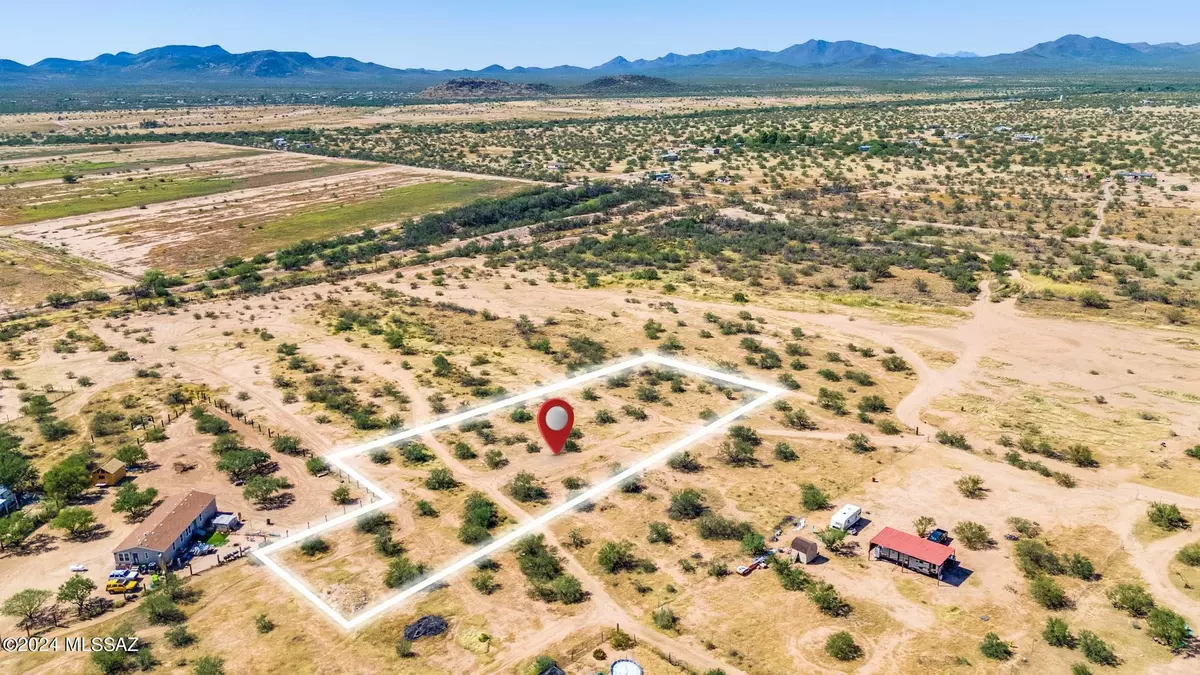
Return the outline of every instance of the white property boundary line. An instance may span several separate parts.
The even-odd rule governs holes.
[[[344,629],[354,629],[362,626],[419,592],[443,581],[475,562],[496,552],[584,503],[604,494],[619,484],[663,461],[672,455],[716,432],[734,420],[745,415],[784,393],[782,389],[711,369],[655,354],[636,357],[498,401],[327,455],[325,459],[378,497],[377,501],[253,551],[254,556]],[[645,364],[655,364],[760,391],[763,395],[706,425],[611,477],[530,520],[444,568],[423,578],[400,593],[379,603],[350,619],[344,617],[270,557],[273,553],[323,531],[342,525],[364,514],[396,502],[394,498],[344,463],[344,459],[446,427],[511,406],[547,396],[562,390]]]

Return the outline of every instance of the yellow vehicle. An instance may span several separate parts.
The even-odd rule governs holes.
[[[106,590],[109,594],[114,594],[131,592],[137,589],[139,582],[137,579],[130,579],[124,580],[115,579],[107,581]]]

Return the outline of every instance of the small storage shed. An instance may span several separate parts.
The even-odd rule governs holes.
[[[940,579],[947,568],[955,563],[955,549],[911,534],[899,531],[889,527],[885,528],[871,540],[869,546],[869,557],[873,560],[886,560],[905,568]]]
[[[238,518],[233,513],[221,513],[212,519],[212,525],[215,530],[219,532],[226,533],[232,532],[240,528],[241,524]]]
[[[117,484],[126,477],[126,465],[121,461],[115,458],[112,458],[102,465],[93,468],[90,473],[90,482],[93,487],[99,485],[113,486]]]
[[[798,562],[802,564],[810,564],[814,562],[819,555],[818,545],[814,542],[805,539],[800,537],[795,537],[790,544],[788,555],[791,562]]]

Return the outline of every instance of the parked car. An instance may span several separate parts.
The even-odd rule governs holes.
[[[944,544],[948,537],[948,533],[946,530],[938,528],[931,532],[927,538],[930,541],[935,543]]]
[[[106,585],[106,591],[111,594],[122,594],[131,592],[137,589],[139,582],[137,578],[131,579],[110,579]]]

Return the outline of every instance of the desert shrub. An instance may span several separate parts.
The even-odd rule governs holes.
[[[1105,297],[1095,290],[1086,290],[1079,294],[1078,299],[1081,305],[1089,308],[1104,309],[1108,309],[1110,305],[1108,301]]]
[[[741,541],[751,530],[750,525],[746,523],[733,521],[712,513],[704,513],[696,521],[697,534],[703,539]]]
[[[1086,630],[1079,632],[1078,643],[1079,650],[1089,661],[1101,665],[1115,666],[1118,662],[1116,655],[1108,644],[1093,632]]]
[[[936,435],[936,440],[941,444],[957,448],[963,450],[970,450],[971,446],[963,434],[946,432],[947,431],[938,431]]]
[[[814,485],[810,483],[805,483],[801,488],[802,503],[805,509],[811,511],[823,510],[829,507],[830,503],[828,497],[824,492]]]
[[[613,648],[619,651],[625,651],[633,648],[636,644],[635,640],[628,634],[618,628],[609,636],[609,641]]]
[[[673,470],[683,473],[695,473],[701,470],[702,466],[690,451],[684,451],[673,455],[667,460],[667,466]]]
[[[1004,661],[1010,659],[1013,655],[1012,645],[1009,643],[1000,639],[998,635],[990,632],[986,634],[979,647],[981,653],[986,657],[990,659]]]
[[[1160,502],[1153,502],[1147,510],[1147,515],[1151,523],[1165,530],[1171,531],[1188,527],[1188,522],[1175,504],[1168,504]]]
[[[313,457],[306,460],[305,466],[310,473],[314,475],[320,474],[329,470],[329,466],[326,460],[320,457]]]
[[[514,499],[521,502],[538,502],[545,501],[549,495],[547,491],[532,473],[523,470],[515,476],[508,486],[508,490]]]
[[[970,550],[981,550],[987,548],[991,542],[990,534],[986,527],[981,524],[971,521],[962,521],[953,528],[953,534]]]
[[[169,596],[163,593],[151,593],[144,597],[139,608],[149,623],[156,625],[181,623],[186,618],[183,612]]]
[[[786,560],[782,558],[775,558],[772,562],[772,567],[780,581],[782,587],[786,590],[796,592],[805,591],[812,581],[811,577],[802,569],[798,567],[794,567]]]
[[[926,538],[936,526],[936,521],[933,517],[925,516],[920,516],[914,520],[913,524],[914,530],[919,537]]]
[[[1064,459],[1079,467],[1086,467],[1090,468],[1099,466],[1099,462],[1096,460],[1092,451],[1088,446],[1077,443],[1069,446],[1064,450],[1063,455]]]
[[[792,449],[790,445],[784,442],[780,442],[775,445],[774,451],[774,455],[777,460],[785,462],[795,461],[798,457],[797,453]]]
[[[1189,641],[1191,632],[1187,622],[1182,616],[1169,609],[1161,607],[1154,607],[1146,617],[1150,635],[1173,649],[1177,649],[1186,645]]]
[[[311,557],[323,553],[328,552],[330,548],[329,544],[322,538],[318,536],[313,536],[301,541],[300,549],[303,554]]]
[[[1056,555],[1041,541],[1025,539],[1017,542],[1014,546],[1014,556],[1017,566],[1026,576],[1033,577],[1043,574],[1061,574],[1063,570],[1063,565]]]
[[[692,520],[700,517],[706,510],[702,494],[694,488],[687,488],[671,495],[671,501],[667,512],[669,517],[674,520]]]
[[[797,409],[784,413],[784,417],[783,421],[786,426],[800,430],[815,430],[817,427],[816,423],[811,418],[804,410]]]
[[[671,609],[664,605],[653,613],[652,618],[655,626],[663,630],[673,630],[676,626],[678,619]]]
[[[255,624],[257,632],[264,634],[271,632],[276,627],[273,621],[264,614],[260,614],[255,617]]]
[[[493,449],[487,451],[484,456],[485,463],[489,469],[496,470],[508,465],[508,461],[499,449]]]
[[[666,523],[660,522],[651,522],[648,527],[649,531],[648,538],[648,543],[664,543],[669,544],[673,542],[673,534]]]
[[[457,460],[469,460],[477,458],[477,454],[472,449],[469,445],[464,442],[458,441],[454,447],[454,454]]]
[[[831,551],[836,551],[840,549],[842,544],[849,534],[844,530],[830,527],[818,530],[814,533],[818,540]]]
[[[860,433],[849,433],[846,440],[849,444],[852,451],[858,454],[868,453],[874,451],[875,447],[871,443],[868,437]]]
[[[1179,562],[1192,567],[1200,567],[1200,541],[1183,546],[1176,554],[1176,558]]]
[[[431,470],[424,482],[425,487],[431,490],[449,490],[458,486],[458,482],[448,468],[436,468]]]
[[[477,544],[490,537],[490,530],[499,523],[500,516],[496,505],[480,492],[473,492],[468,497],[464,505],[463,520],[459,533],[459,540],[466,544]]]
[[[1069,601],[1063,589],[1050,576],[1041,575],[1030,581],[1030,592],[1035,601],[1042,606],[1051,610],[1067,608]]]
[[[861,412],[872,413],[888,412],[888,407],[881,396],[875,395],[862,397],[859,402],[857,407]]]
[[[1010,517],[1005,521],[1012,529],[1027,538],[1033,538],[1038,536],[1041,532],[1041,528],[1038,523],[1021,517]]]
[[[389,588],[398,588],[406,585],[424,574],[426,569],[424,565],[411,562],[404,555],[398,555],[391,558],[384,579],[384,584]]]
[[[396,654],[401,658],[412,658],[415,654],[413,649],[412,642],[404,638],[400,638],[396,643],[395,648]]]
[[[957,489],[963,496],[972,499],[980,499],[984,497],[986,493],[986,489],[982,477],[977,475],[972,474],[961,477],[955,483]]]
[[[766,549],[764,537],[754,532],[746,532],[742,538],[740,547],[742,552],[748,555],[755,556],[761,555]]]
[[[596,558],[598,563],[602,569],[611,574],[632,568],[637,560],[632,552],[633,546],[630,542],[607,542],[598,550]]]
[[[1091,580],[1095,577],[1095,569],[1093,564],[1088,558],[1077,553],[1074,553],[1065,559],[1064,564],[1066,573],[1072,576],[1086,581]]]
[[[195,642],[197,638],[195,634],[189,632],[184,624],[178,624],[167,630],[164,635],[167,641],[172,647],[179,648],[185,647]]]
[[[847,631],[839,631],[830,635],[827,639],[825,645],[825,651],[834,658],[840,661],[852,661],[862,657],[863,651],[854,641],[852,636]]]
[[[806,593],[811,601],[817,606],[820,611],[830,616],[839,617],[848,615],[851,611],[850,605],[843,600],[833,585],[823,581],[815,581],[808,586]]]
[[[838,415],[843,415],[846,413],[845,406],[845,396],[840,392],[823,387],[818,390],[817,403],[822,408],[830,411]]]
[[[1049,617],[1042,633],[1043,638],[1050,646],[1059,647],[1073,648],[1075,643],[1075,638],[1069,631],[1068,626],[1064,620],[1054,617]]]
[[[411,442],[404,445],[401,449],[401,453],[405,461],[412,464],[420,464],[428,462],[434,458],[432,452],[424,445],[420,443]]]
[[[386,514],[376,511],[360,516],[356,522],[356,530],[361,533],[376,535],[382,532],[385,533],[390,531],[392,523],[390,518]]]
[[[495,580],[495,575],[492,571],[486,570],[481,570],[471,577],[471,586],[484,595],[490,595],[499,589],[500,585]]]
[[[1131,616],[1138,617],[1146,616],[1155,605],[1153,598],[1140,584],[1132,583],[1121,583],[1109,590],[1106,595],[1111,604],[1116,608],[1128,612]]]

